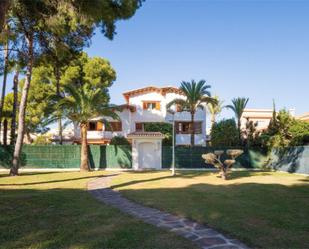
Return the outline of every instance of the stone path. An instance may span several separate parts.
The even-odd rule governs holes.
[[[200,248],[207,249],[248,249],[247,246],[237,240],[225,236],[211,228],[188,219],[179,217],[156,209],[143,206],[127,199],[118,192],[108,187],[112,176],[106,176],[93,180],[88,183],[88,190],[95,198],[104,203],[120,210],[123,212],[142,220],[146,223],[151,224],[157,227],[163,228],[169,231],[173,232],[190,240],[197,244]]]

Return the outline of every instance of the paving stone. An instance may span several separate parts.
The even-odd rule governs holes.
[[[208,249],[239,249],[239,247],[235,245],[220,245],[222,246],[218,245],[220,246],[208,247]]]
[[[218,236],[221,234],[212,229],[206,229],[204,230],[196,230],[198,231],[193,230],[194,232],[195,233],[200,236],[203,237],[211,237]]]
[[[176,216],[169,213],[141,205],[127,199],[122,196],[121,193],[109,188],[109,184],[112,176],[98,178],[88,183],[87,187],[90,194],[100,201],[113,207],[117,208],[123,212],[138,218],[142,220],[146,223],[151,224],[155,226],[164,228],[196,243],[202,248],[213,249],[249,249],[246,245],[232,238],[224,236],[206,225],[203,225],[188,219]]]
[[[222,245],[227,244],[226,241],[219,237],[211,237],[207,238],[202,238],[195,241],[198,244],[203,247],[209,247]]]

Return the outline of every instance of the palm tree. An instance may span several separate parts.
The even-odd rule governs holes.
[[[216,116],[222,111],[223,107],[223,101],[220,101],[218,96],[214,96],[213,98],[217,100],[217,103],[212,103],[214,102],[207,103],[207,107],[208,111],[211,115],[211,127],[212,127],[216,120]]]
[[[190,113],[191,115],[190,134],[191,132],[191,146],[194,146],[194,132],[195,134],[194,127],[194,116],[198,108],[199,109],[204,109],[204,104],[211,103],[217,103],[217,100],[211,98],[211,93],[207,90],[211,87],[210,85],[206,85],[206,81],[205,80],[201,80],[198,82],[193,81],[195,80],[191,80],[191,82],[187,82],[183,81],[179,89],[180,89],[186,98],[185,99],[179,98],[175,99],[169,103],[167,105],[167,109],[171,107],[173,105],[177,105],[180,109],[182,111],[186,111]]]
[[[239,135],[239,142],[241,139],[241,118],[245,108],[249,100],[249,98],[240,97],[232,99],[232,105],[227,105],[226,107],[230,109],[234,112],[237,122],[238,129]]]
[[[87,127],[88,121],[92,118],[99,116],[110,117],[113,119],[119,119],[118,115],[115,113],[116,107],[107,104],[107,94],[100,89],[93,90],[87,83],[81,87],[78,88],[71,85],[64,86],[64,89],[67,94],[67,96],[60,100],[58,104],[58,108],[63,108],[65,116],[72,121],[77,123],[80,125],[81,133],[81,158],[80,171],[89,171],[88,149],[87,144]],[[102,121],[107,122],[106,120],[102,118]]]

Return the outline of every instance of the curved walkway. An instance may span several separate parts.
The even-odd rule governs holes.
[[[146,207],[129,200],[124,197],[118,192],[109,188],[112,175],[109,176],[101,177],[89,182],[87,186],[88,190],[94,197],[100,201],[134,217],[140,219],[146,223],[151,224],[157,227],[166,229],[171,232],[173,232],[190,240],[197,244],[201,248],[206,249],[247,249],[248,247],[239,241],[226,236],[205,225],[183,218],[152,208]]]

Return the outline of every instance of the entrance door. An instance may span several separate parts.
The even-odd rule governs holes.
[[[156,153],[155,148],[155,143],[148,142],[144,142],[139,144],[139,149],[138,153],[139,161],[139,168],[144,169],[153,169],[158,167],[158,165],[156,165],[156,161],[155,157]]]

